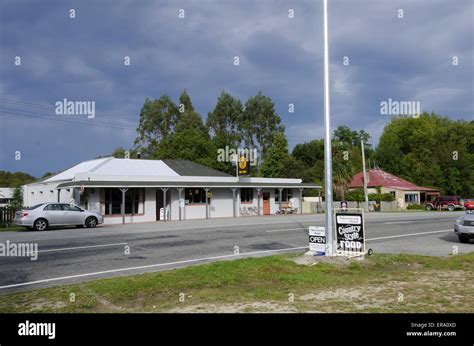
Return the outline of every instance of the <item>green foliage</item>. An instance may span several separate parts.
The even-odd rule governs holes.
[[[238,145],[242,140],[243,107],[241,101],[224,91],[223,90],[217,100],[216,106],[212,112],[208,113],[207,121],[206,125],[210,131],[212,136],[218,138],[218,142],[224,145],[234,146]]]
[[[164,95],[157,100],[153,100],[146,99],[144,104],[140,113],[140,121],[137,130],[138,135],[134,144],[141,148],[142,152],[145,156],[152,156],[158,145],[161,140],[166,140],[174,131],[178,118],[178,109],[169,96]]]
[[[13,191],[11,202],[10,204],[13,209],[18,210],[22,208],[23,206],[23,195],[22,188],[20,187],[15,187]]]
[[[34,182],[36,178],[26,173],[20,172],[14,172],[0,171],[0,186],[3,187],[9,187],[11,188]]]
[[[288,152],[288,145],[287,140],[285,136],[282,132],[276,132],[272,140],[273,145],[269,148],[265,159],[259,171],[260,175],[264,177],[281,178],[285,177],[285,172],[288,173],[288,165],[292,164],[290,161],[292,160]]]
[[[370,140],[371,136],[363,130],[357,131],[352,131],[348,126],[342,125],[334,131],[333,136],[334,140],[341,143],[350,145],[355,146],[360,146],[362,139],[366,144]]]
[[[391,202],[389,201],[394,201],[395,198],[394,197],[391,193],[376,193],[374,194],[368,194],[368,199],[372,201],[378,201],[376,202],[386,201]]]
[[[406,209],[409,210],[423,210],[426,208],[422,205],[418,204],[411,204],[407,205]]]
[[[356,190],[349,191],[346,196],[346,200],[348,201],[352,201],[361,202],[365,201],[364,190],[362,189],[354,189]]]
[[[278,132],[279,133],[284,134],[284,127],[281,123],[281,119],[274,109],[274,103],[269,97],[265,96],[259,91],[257,95],[248,99],[245,106],[241,128],[243,132],[243,139],[247,147],[256,147],[258,150],[262,158],[265,159],[268,150],[273,144],[273,140]]]
[[[433,113],[429,114],[425,112],[418,118],[396,117],[385,127],[380,139],[376,154],[378,165],[385,170],[422,186],[439,188],[442,194],[453,195],[474,195],[474,123],[460,120],[453,120]]]

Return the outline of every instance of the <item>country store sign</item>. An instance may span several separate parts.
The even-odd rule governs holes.
[[[354,209],[345,211],[340,209],[335,209],[335,219],[337,247],[337,251],[352,252],[365,252],[364,222],[363,214],[363,210],[359,209]]]

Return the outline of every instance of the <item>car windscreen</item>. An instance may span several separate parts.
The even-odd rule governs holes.
[[[27,210],[33,210],[38,208],[44,204],[42,203],[40,204],[38,204],[24,209]]]

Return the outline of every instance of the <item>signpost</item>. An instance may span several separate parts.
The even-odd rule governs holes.
[[[323,10],[323,24],[324,32],[323,36],[324,46],[324,119],[325,128],[324,149],[325,184],[325,223],[328,246],[327,256],[334,256],[334,234],[332,220],[332,215],[333,211],[332,204],[333,203],[332,186],[333,182],[332,177],[332,162],[331,137],[330,114],[330,100],[329,77],[328,28],[328,15],[327,0],[324,0]]]
[[[316,227],[310,226],[309,229],[309,249],[310,251],[315,253],[315,255],[325,256],[326,252],[326,241],[325,228],[323,227]]]
[[[336,251],[344,255],[359,254],[364,254],[366,249],[365,244],[365,236],[364,213],[362,208],[353,208],[344,210],[339,208],[334,211],[337,246]]]

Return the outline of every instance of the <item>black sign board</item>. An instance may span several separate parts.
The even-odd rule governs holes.
[[[337,246],[337,250],[343,251],[360,252],[365,252],[364,231],[363,212],[352,212],[336,211],[335,216]]]
[[[237,163],[238,175],[240,176],[245,175],[249,175],[250,173],[250,166],[248,162],[248,161],[244,155],[241,155]]]

